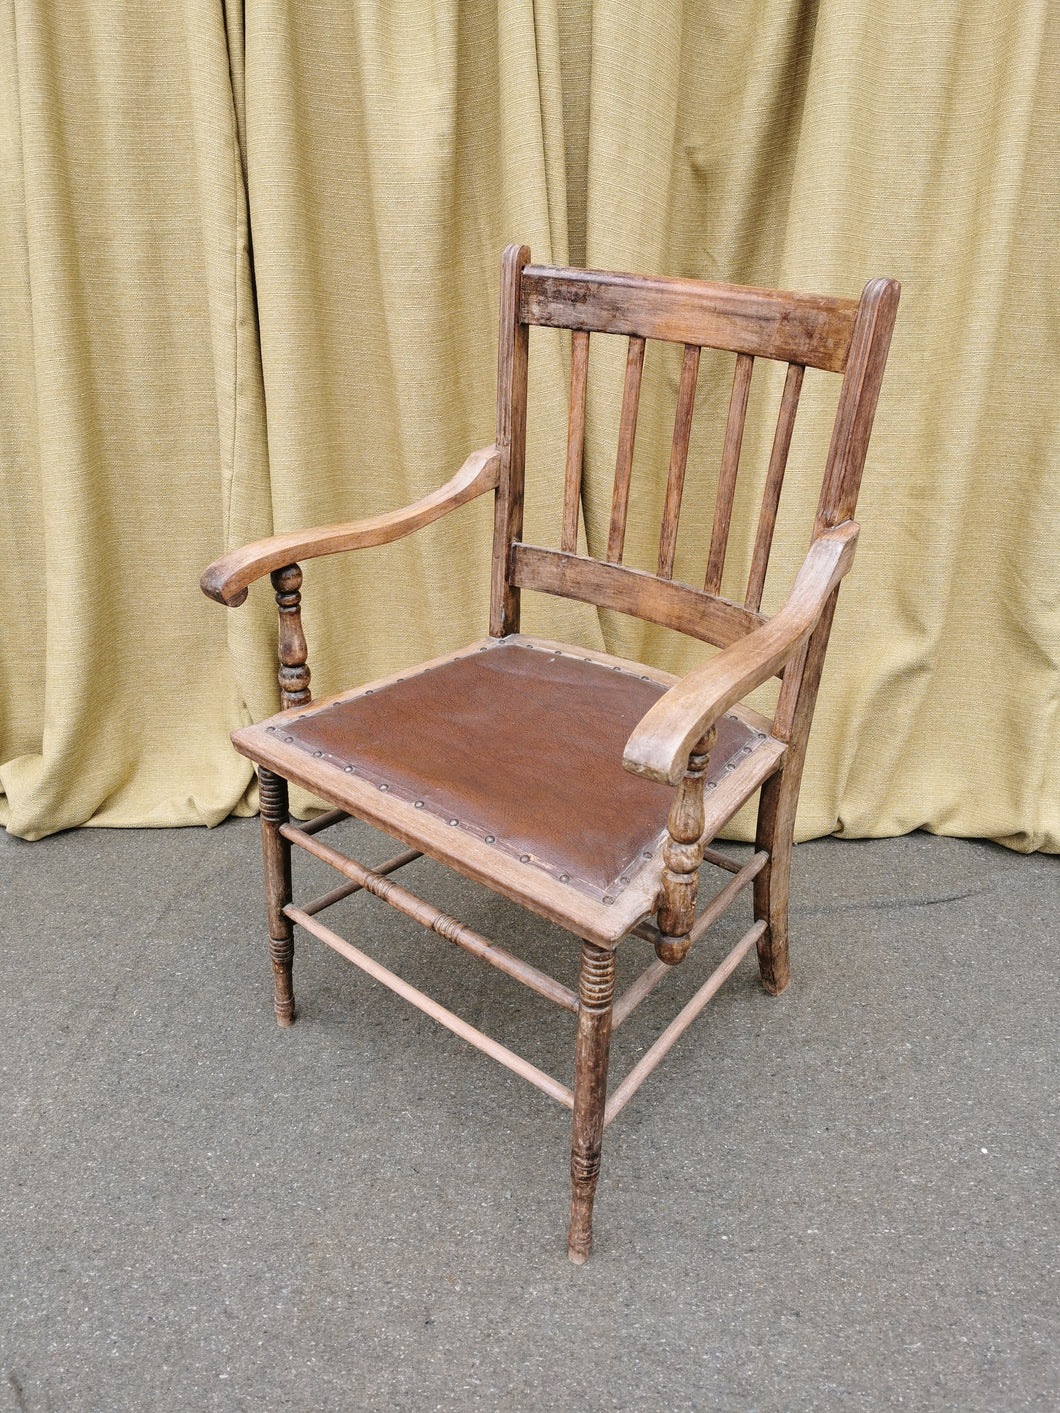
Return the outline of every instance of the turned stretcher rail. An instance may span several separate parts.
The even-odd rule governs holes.
[[[312,901],[302,904],[302,910],[310,915],[315,915],[356,892],[363,891],[363,884],[350,880]],[[373,872],[385,877],[421,857],[421,852],[416,850],[407,850],[378,866]]]
[[[663,1032],[607,1100],[604,1119],[605,1128],[613,1120],[681,1035],[691,1024],[748,952],[754,947],[767,928],[766,922],[759,921],[747,932],[673,1021]]]
[[[574,1108],[572,1091],[532,1064],[475,1028],[385,967],[347,942],[339,935],[294,905],[288,905],[284,911],[287,916],[371,976],[467,1042],[525,1079],[567,1108]]]
[[[339,809],[333,809],[305,822],[291,825],[305,835],[312,835],[352,817],[346,811]]]
[[[707,862],[733,873],[738,873],[743,866],[738,860],[709,847],[704,847],[702,851],[703,862]]]
[[[285,838],[336,869],[364,889],[420,924],[497,968],[568,1011],[576,1012],[578,1003],[575,994],[553,978],[507,952],[486,938],[441,911],[415,894],[314,838],[307,837],[302,829],[288,824],[281,826],[279,833]]]
[[[612,1031],[622,1024],[640,1003],[673,968],[669,963],[656,960],[640,975],[614,1003],[612,1021]]]

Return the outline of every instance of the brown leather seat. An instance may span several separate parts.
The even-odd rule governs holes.
[[[658,895],[671,788],[630,774],[622,768],[622,751],[635,726],[675,679],[619,659],[514,636],[472,643],[455,656],[298,712],[286,713],[233,734],[238,749],[290,779],[300,779],[329,798],[343,798],[358,814],[378,803],[381,823],[401,805],[402,838],[429,852],[432,825],[443,824],[481,845],[474,876],[488,884],[510,875],[513,862],[525,866],[527,905],[534,907],[536,873],[591,899],[598,926],[580,928],[581,934],[614,941],[645,915],[644,894]],[[738,786],[740,767],[774,764],[784,745],[768,737],[768,722],[722,715],[706,776],[706,790],[712,793],[722,781]],[[489,869],[489,852],[504,856],[501,874]]]

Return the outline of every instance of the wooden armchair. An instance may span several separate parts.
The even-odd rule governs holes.
[[[571,1261],[587,1259],[603,1131],[744,956],[756,947],[764,986],[775,995],[789,984],[787,909],[794,820],[809,730],[840,580],[852,562],[859,527],[852,518],[899,295],[895,280],[868,283],[860,302],[706,283],[533,266],[526,247],[508,246],[502,265],[496,443],[472,454],[451,481],[413,506],[365,521],[273,537],[226,555],[203,573],[202,589],[223,605],[241,605],[251,582],[270,572],[279,608],[281,714],[232,734],[235,747],[257,764],[277,1022],[293,1023],[293,927],[297,925],[573,1111]],[[444,657],[319,702],[311,702],[300,611],[300,560],[397,540],[486,491],[496,492],[489,636]],[[320,911],[361,888],[572,1013],[577,1018],[573,1088],[567,1087],[416,990],[323,924]],[[572,330],[571,391],[561,544],[557,550],[523,543],[523,514],[529,325]],[[389,876],[423,853],[550,920],[582,940],[578,994],[403,888]],[[759,611],[784,471],[806,365],[843,376],[810,548],[783,607],[771,618]],[[622,565],[635,427],[646,338],[685,346],[655,574]],[[638,662],[520,635],[520,595],[525,589],[577,599],[681,631],[722,651],[680,680]],[[737,356],[703,590],[671,577],[701,347],[731,351]],[[629,338],[607,554],[601,561],[577,553],[589,338],[597,333]],[[755,923],[634,1068],[608,1093],[610,1034],[752,882]],[[788,363],[743,605],[719,596],[753,362],[761,357]],[[373,871],[322,842],[321,832],[350,815],[367,821],[407,847]],[[760,789],[756,850],[743,867],[710,846],[721,826]],[[291,845],[332,865],[345,880],[327,895],[296,906],[291,897]],[[630,934],[652,943],[657,957],[620,998],[614,997],[615,949]],[[288,781],[299,783],[335,807],[304,825],[288,819]],[[741,703],[748,693],[774,675],[782,680],[772,721]],[[698,873],[704,860],[734,876],[697,911]]]

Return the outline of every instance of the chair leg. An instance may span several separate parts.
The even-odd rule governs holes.
[[[579,981],[579,1004],[574,1083],[573,1129],[571,1159],[572,1201],[568,1243],[569,1259],[575,1264],[583,1264],[588,1257],[592,1235],[592,1209],[599,1171],[604,1121],[615,970],[615,953],[583,941]]]
[[[278,1026],[289,1027],[294,1023],[295,1013],[292,972],[293,966],[293,925],[282,911],[292,898],[291,861],[290,845],[279,833],[280,826],[288,821],[288,787],[285,778],[259,767],[258,772],[267,915],[270,939],[270,953],[274,977],[274,1005]]]
[[[757,945],[761,978],[764,988],[772,995],[780,995],[790,983],[788,936],[788,910],[795,807],[798,799],[798,782],[793,790],[781,771],[762,786],[756,841],[756,849],[768,851],[769,861],[754,880],[754,917],[768,924]]]

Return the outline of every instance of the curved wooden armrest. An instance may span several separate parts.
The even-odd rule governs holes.
[[[859,531],[858,523],[849,521],[823,532],[812,544],[784,605],[774,617],[691,672],[664,694],[637,724],[626,745],[622,764],[629,772],[675,786],[684,776],[691,750],[720,715],[769,678],[793,656],[814,627],[830,595],[851,564]]]
[[[310,558],[389,543],[435,521],[453,509],[498,485],[500,456],[494,444],[471,453],[451,481],[412,505],[367,519],[273,536],[236,549],[211,564],[201,576],[200,585],[205,595],[226,606],[237,607],[245,601],[249,584],[267,573]]]

